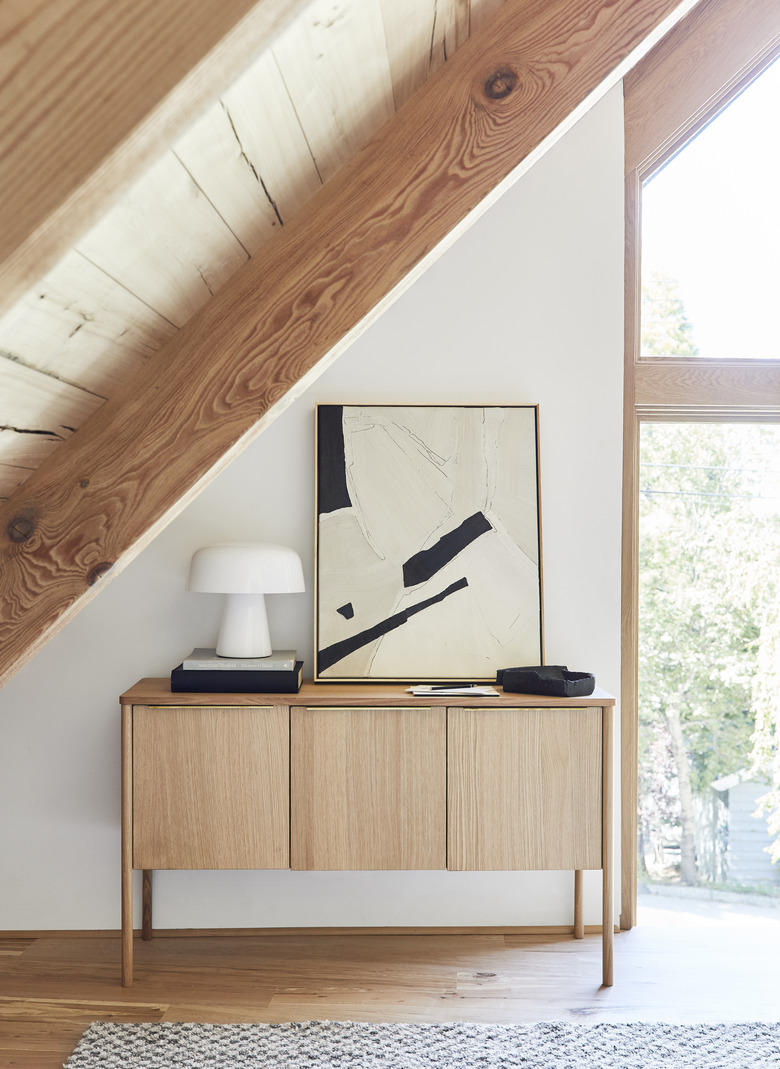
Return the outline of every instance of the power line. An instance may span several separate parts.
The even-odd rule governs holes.
[[[767,474],[780,474],[780,469],[756,468],[739,468],[729,465],[702,465],[680,464],[653,462],[644,462],[640,461],[640,468],[664,468],[686,470],[697,470],[728,471],[736,473],[745,472],[757,472]]]
[[[640,493],[649,496],[692,496],[716,498],[773,501],[780,500],[780,497],[774,496],[766,496],[759,494],[755,495],[686,491],[669,491],[653,490],[640,488]]]

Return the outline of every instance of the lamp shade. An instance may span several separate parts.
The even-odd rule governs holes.
[[[301,561],[297,553],[291,548],[276,544],[259,542],[227,542],[204,547],[194,553],[191,563],[188,587],[190,591],[225,594],[225,600],[216,651],[217,655],[228,657],[267,657],[272,651],[264,595],[270,593],[292,593],[305,591]]]
[[[246,541],[220,543],[204,547],[195,552],[191,563],[188,590],[210,593],[280,593],[303,592],[305,588],[301,562],[297,553],[289,547],[271,543]]]

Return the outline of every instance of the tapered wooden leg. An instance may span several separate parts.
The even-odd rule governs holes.
[[[142,936],[143,940],[152,940],[152,870],[148,870],[144,869],[142,877]]]
[[[121,856],[121,930],[122,986],[127,987],[131,986],[133,981],[133,911],[132,828],[132,707],[122,705],[122,752],[121,835],[122,839]]]
[[[573,934],[575,939],[582,939],[584,935],[583,906],[583,870],[575,870],[574,875],[574,921]]]
[[[602,796],[603,808],[602,831],[602,926],[603,986],[613,986],[614,905],[613,898],[613,805],[612,801],[613,789],[613,708],[603,706],[603,789]]]

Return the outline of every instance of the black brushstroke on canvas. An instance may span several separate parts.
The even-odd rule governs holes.
[[[483,513],[479,511],[466,519],[456,528],[442,536],[434,545],[413,555],[403,564],[403,581],[406,588],[426,581],[454,559],[462,550],[482,534],[492,530],[492,526]]]
[[[322,405],[317,408],[317,506],[319,514],[330,513],[342,508],[348,508],[352,504],[347,486],[343,426],[343,405]]]
[[[332,644],[317,652],[318,675],[343,658],[407,622],[410,617],[442,601],[457,591],[468,586],[468,580],[463,576],[440,593],[403,610],[351,637]]]
[[[346,619],[352,619],[354,616],[354,610],[353,606],[351,602],[348,602],[343,605],[337,608],[336,611]]]

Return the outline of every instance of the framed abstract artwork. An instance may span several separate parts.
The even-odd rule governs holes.
[[[320,405],[316,409],[316,547],[315,636],[317,681],[491,681],[500,667],[543,664],[538,412],[537,405]]]

